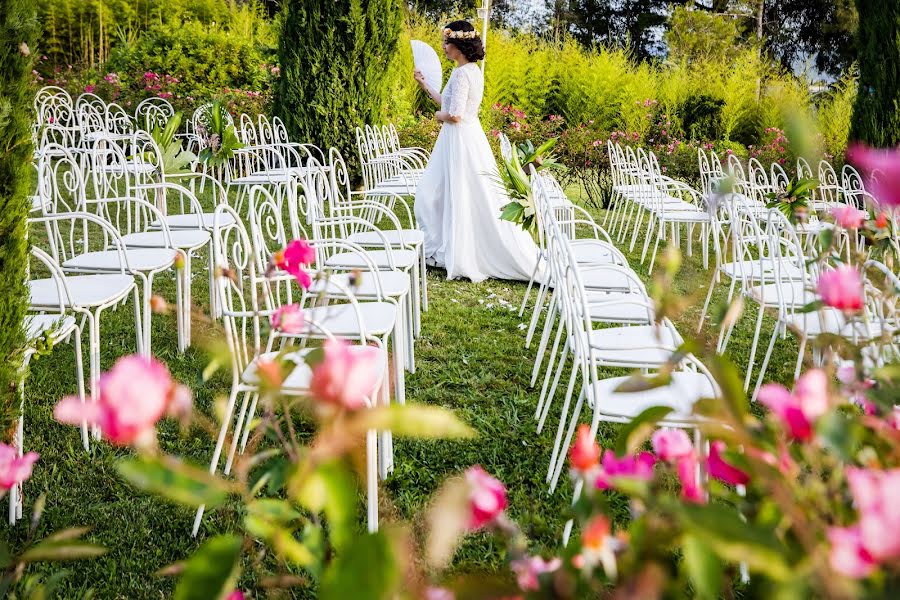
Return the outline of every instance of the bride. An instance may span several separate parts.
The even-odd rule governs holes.
[[[425,254],[431,264],[446,267],[448,279],[465,278],[478,282],[490,277],[509,280],[529,280],[537,260],[537,248],[531,236],[513,223],[500,220],[501,209],[509,200],[496,180],[497,165],[478,116],[484,90],[483,74],[476,61],[485,57],[483,43],[472,25],[466,21],[453,21],[443,31],[443,50],[447,58],[457,63],[441,94],[429,88],[420,72],[415,72],[415,80],[441,108],[434,115],[443,125],[417,189],[414,210],[419,227],[423,230]]]

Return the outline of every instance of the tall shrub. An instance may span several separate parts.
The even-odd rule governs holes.
[[[314,143],[324,148],[337,146],[351,164],[356,163],[354,128],[365,123],[382,122],[391,83],[388,78],[393,62],[398,59],[398,42],[402,19],[400,0],[288,0],[285,4],[285,16],[279,44],[279,53],[282,76],[276,90],[276,111],[284,121],[294,139]]]
[[[879,147],[888,147],[900,144],[900,3],[895,0],[856,0],[859,17],[858,45],[859,49],[859,88],[854,109],[851,137]]]
[[[9,431],[17,410],[18,371],[21,364],[21,353],[24,343],[23,321],[28,302],[28,295],[25,289],[25,266],[27,262],[26,218],[28,209],[28,192],[30,172],[31,148],[29,129],[32,119],[30,108],[33,93],[29,83],[32,61],[30,54],[36,37],[37,23],[34,3],[30,0],[0,0],[0,81],[0,438]]]

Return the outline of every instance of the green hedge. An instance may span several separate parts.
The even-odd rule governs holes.
[[[896,0],[856,0],[860,20],[858,37],[860,70],[859,89],[854,110],[851,137],[878,147],[891,147],[900,145],[900,2]]]
[[[30,137],[32,90],[28,82],[32,66],[31,50],[34,46],[37,30],[35,4],[30,0],[0,0],[0,124],[0,439],[6,442],[18,410],[19,371],[24,343],[22,324],[28,304],[28,296],[25,287],[25,269],[28,259],[28,247],[26,235],[32,147]]]

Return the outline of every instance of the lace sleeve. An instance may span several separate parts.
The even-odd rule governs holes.
[[[451,116],[458,117],[462,117],[465,111],[469,94],[470,83],[466,74],[462,70],[458,69],[453,73],[453,83],[451,91],[450,103],[448,112]]]

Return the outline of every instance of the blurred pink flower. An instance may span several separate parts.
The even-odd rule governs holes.
[[[451,590],[441,587],[429,586],[425,591],[424,600],[455,600],[455,595]]]
[[[851,468],[847,470],[847,478],[855,506],[860,516],[859,524],[862,546],[877,561],[891,561],[900,558],[900,538],[897,534],[900,528],[900,469],[882,470]]]
[[[676,466],[677,474],[682,487],[682,498],[687,501],[695,503],[705,503],[706,499],[698,479],[698,461],[693,452],[691,455],[678,459]]]
[[[615,487],[612,479],[621,477],[649,481],[653,478],[653,469],[657,458],[651,452],[643,452],[636,456],[624,456],[620,460],[612,449],[607,449],[603,455],[600,472],[596,480],[595,484],[598,489],[610,489]]]
[[[865,212],[847,204],[842,204],[831,209],[831,213],[837,224],[846,229],[859,229],[864,223],[867,216]]]
[[[174,400],[176,410],[182,409],[188,390],[174,382],[165,366],[153,358],[131,355],[119,359],[110,371],[100,376],[98,397],[83,402],[76,396],[65,397],[54,408],[54,417],[58,422],[76,425],[85,420],[100,427],[104,438],[117,445],[142,444],[150,442],[154,437],[156,424],[169,409]]]
[[[476,530],[491,524],[503,513],[508,503],[505,488],[501,482],[489,474],[479,465],[474,465],[465,471],[465,479],[469,486],[469,508],[470,512],[468,526],[469,530]]]
[[[363,408],[369,399],[374,397],[381,373],[377,370],[377,349],[370,346],[353,346],[343,340],[327,340],[323,345],[324,357],[313,368],[310,384],[310,391],[313,397],[321,401],[351,410]]]
[[[811,439],[813,432],[813,423],[829,410],[828,384],[826,374],[820,369],[813,369],[803,374],[798,380],[793,393],[789,392],[786,388],[778,384],[766,384],[759,390],[758,400],[770,409],[781,422],[790,437],[802,441]]]
[[[510,566],[513,572],[516,576],[517,582],[521,590],[526,591],[536,591],[540,589],[538,577],[543,574],[555,571],[561,567],[562,563],[561,558],[554,558],[548,561],[539,556],[531,556],[533,557],[524,558],[513,561]]]
[[[820,275],[817,285],[817,291],[825,305],[846,312],[852,312],[859,311],[864,306],[864,294],[862,281],[858,270],[852,265],[846,264],[824,272]]]
[[[87,93],[93,93],[95,88],[94,86],[95,85],[89,84],[84,87],[84,92]]]
[[[828,529],[827,536],[832,548],[828,559],[833,570],[845,576],[856,579],[864,578],[870,575],[876,568],[876,563],[862,544],[862,538],[859,526],[854,526],[845,528],[833,527]]]
[[[694,447],[688,435],[682,429],[658,429],[653,435],[651,440],[654,451],[661,460],[669,462],[673,462],[679,459],[694,454]]]
[[[744,485],[749,482],[749,475],[743,471],[725,462],[722,456],[722,452],[726,450],[726,444],[720,440],[716,440],[711,443],[707,464],[707,468],[709,475],[727,484],[734,485]]]
[[[289,304],[278,308],[271,317],[272,327],[281,332],[289,334],[296,334],[302,331],[304,323],[304,316],[301,306],[297,304]]]
[[[900,206],[900,149],[887,149],[883,150],[875,149],[857,143],[850,146],[847,151],[847,157],[848,161],[860,168],[866,175],[866,187],[878,201],[890,207]]]
[[[19,458],[18,451],[15,447],[0,442],[0,489],[9,490],[14,486],[25,481],[30,478],[34,463],[38,460],[39,456],[36,452],[29,452]]]
[[[574,470],[584,473],[593,470],[599,463],[600,450],[599,446],[594,438],[591,434],[590,427],[586,424],[581,424],[578,429],[575,440],[570,452],[570,462]]]
[[[311,277],[302,267],[312,264],[315,260],[315,250],[306,240],[300,239],[295,239],[288,244],[285,248],[275,253],[273,257],[273,261],[277,267],[293,276],[304,289],[308,289],[311,283]]]

